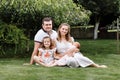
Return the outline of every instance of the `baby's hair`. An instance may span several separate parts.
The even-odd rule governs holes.
[[[80,46],[80,43],[78,42],[74,42],[73,45],[77,47],[79,50]]]
[[[48,38],[49,40],[50,38],[50,49],[52,49],[54,45],[52,39],[48,36],[47,36],[43,38],[42,43],[42,44],[41,48],[45,49],[44,42],[44,40]]]

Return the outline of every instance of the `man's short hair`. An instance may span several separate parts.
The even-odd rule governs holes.
[[[45,17],[44,19],[43,17],[42,24],[44,24],[44,21],[52,21],[52,18],[50,17]]]

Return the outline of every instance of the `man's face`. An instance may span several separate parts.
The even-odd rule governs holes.
[[[44,21],[44,23],[42,25],[43,29],[48,32],[52,30],[52,21]]]

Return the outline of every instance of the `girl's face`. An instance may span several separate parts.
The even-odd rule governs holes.
[[[45,38],[43,42],[44,47],[46,48],[50,48],[50,45],[51,43],[49,38]]]
[[[68,32],[68,26],[63,25],[60,29],[59,31],[60,31],[61,36],[65,36]]]

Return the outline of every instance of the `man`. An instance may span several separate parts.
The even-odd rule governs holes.
[[[46,36],[50,36],[52,40],[53,38],[53,40],[56,39],[57,35],[57,32],[53,30],[52,31],[53,24],[52,19],[49,17],[45,17],[42,21],[42,29],[39,30],[36,34],[34,38],[34,49],[31,56],[30,64],[33,64],[34,62],[33,58],[36,54],[37,56],[38,50],[38,48],[41,47],[41,43],[43,38]]]

